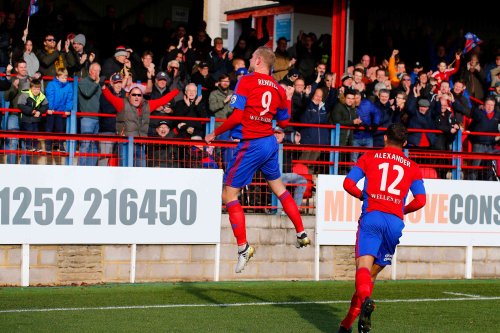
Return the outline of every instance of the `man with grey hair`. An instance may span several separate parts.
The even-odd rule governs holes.
[[[180,69],[180,63],[176,60],[172,60],[168,62],[166,71],[167,75],[167,81],[169,82],[168,89],[172,90],[176,89],[183,92],[188,82],[187,81]],[[175,102],[181,101],[183,98],[183,94],[178,94],[174,99]]]
[[[100,78],[101,67],[96,61],[89,66],[89,75],[78,82],[78,111],[86,113],[98,113],[100,108],[100,101],[101,91],[99,82]],[[98,134],[99,130],[99,120],[97,116],[85,116],[80,118],[80,134]],[[84,140],[80,142],[80,148],[79,152],[85,154],[98,154],[97,142]],[[79,165],[86,165],[95,166],[97,163],[97,156],[93,156],[89,157],[79,157]]]
[[[202,95],[197,95],[197,87],[194,83],[190,83],[185,87],[185,91],[183,99],[175,103],[174,108],[174,116],[196,118],[206,118],[207,116],[205,107],[205,103],[202,103]],[[176,126],[179,133],[178,137],[190,138],[193,136],[204,136],[204,126],[200,121],[188,120],[190,121],[180,120]]]

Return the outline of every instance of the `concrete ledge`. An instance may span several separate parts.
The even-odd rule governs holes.
[[[314,246],[302,249],[295,249],[295,230],[288,218],[279,216],[255,215],[247,215],[248,239],[256,247],[256,254],[241,274],[233,273],[237,258],[237,249],[227,215],[223,215],[221,235],[220,272],[220,280],[314,280]],[[37,245],[30,247],[30,285],[61,285],[89,283],[121,282],[128,283],[130,279],[131,245]],[[140,282],[177,281],[213,281],[215,265],[215,245],[137,245],[135,281]],[[464,279],[466,249],[462,247],[432,247],[400,246],[397,253],[396,279]],[[321,246],[320,251],[320,279],[350,280],[354,279],[354,246]],[[19,286],[21,277],[21,245],[0,245],[0,285],[9,286]],[[473,278],[498,278],[500,274],[500,247],[473,247]],[[314,243],[315,216],[308,216],[303,219],[305,226]],[[391,279],[393,267],[389,266],[379,276],[380,280]]]

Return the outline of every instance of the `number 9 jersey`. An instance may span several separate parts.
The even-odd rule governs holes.
[[[231,100],[231,106],[238,109],[243,110],[242,125],[242,136],[243,140],[260,138],[273,135],[272,122],[274,118],[278,121],[283,121],[290,118],[289,111],[289,103],[286,98],[286,94],[284,88],[280,86],[272,76],[254,72],[250,74],[243,76],[238,82]]]
[[[392,214],[397,216],[403,219],[405,202],[409,189],[414,196],[419,195],[425,195],[425,190],[420,170],[417,163],[407,158],[400,149],[388,147],[380,150],[367,152],[359,159],[357,163],[349,173],[346,178],[346,183],[350,180],[356,184],[360,179],[365,178],[364,187],[361,195],[363,200],[362,215],[375,210]]]

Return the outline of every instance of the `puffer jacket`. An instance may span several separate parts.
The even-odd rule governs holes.
[[[72,83],[68,82],[63,83],[56,78],[47,84],[45,92],[46,97],[48,101],[50,110],[63,111],[71,111],[73,107],[73,87]]]

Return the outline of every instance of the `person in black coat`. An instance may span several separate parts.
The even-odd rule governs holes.
[[[191,83],[186,86],[183,100],[176,102],[174,106],[174,116],[180,117],[201,118],[207,118],[206,110],[202,101],[202,95],[197,96],[197,88],[195,84]],[[194,120],[178,120],[176,126],[180,137],[189,139],[193,136],[204,136],[204,125],[202,122]]]

